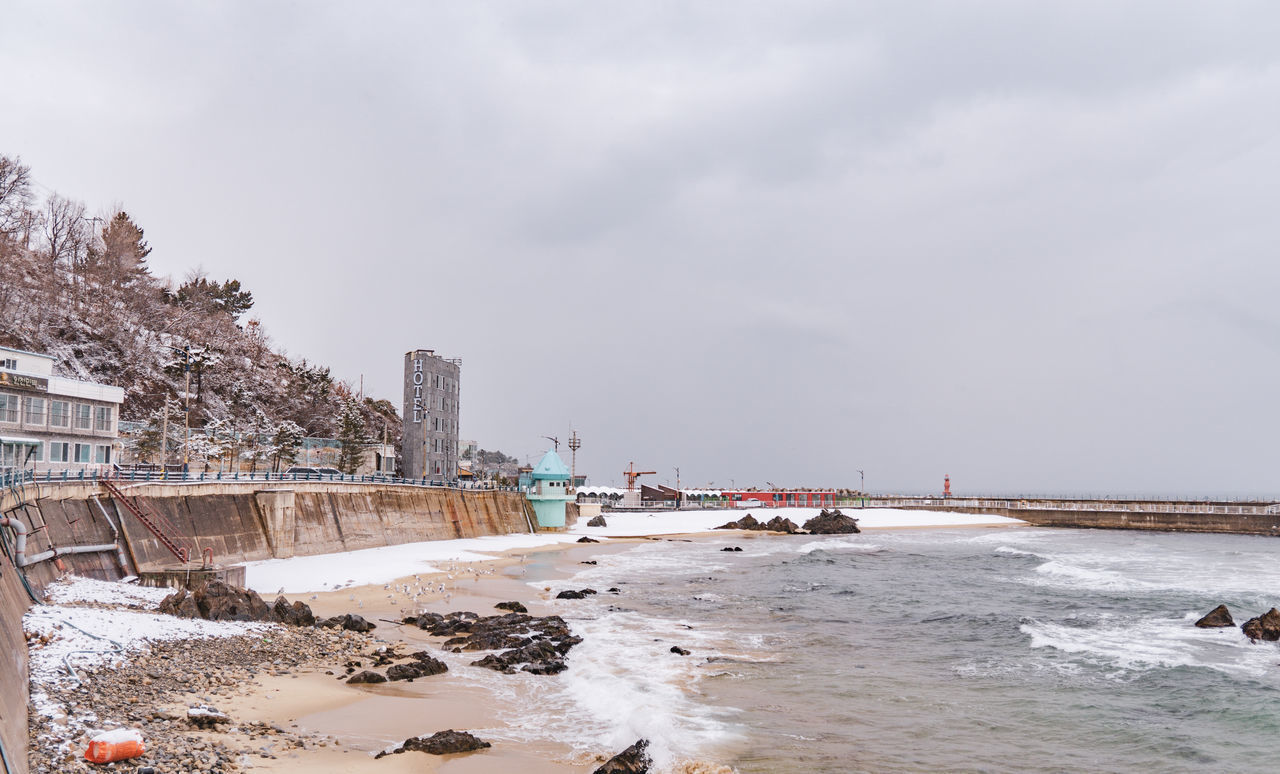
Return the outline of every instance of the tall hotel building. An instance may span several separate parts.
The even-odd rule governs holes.
[[[461,358],[442,358],[431,350],[415,350],[405,354],[404,406],[401,457],[401,475],[407,478],[422,478],[450,481],[456,480],[458,472],[459,436],[459,388]]]

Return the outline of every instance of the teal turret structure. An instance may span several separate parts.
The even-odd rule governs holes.
[[[566,503],[574,498],[570,493],[570,470],[554,450],[548,450],[533,470],[530,477],[531,482],[525,494],[533,505],[539,527],[549,529],[564,529],[566,520]]]

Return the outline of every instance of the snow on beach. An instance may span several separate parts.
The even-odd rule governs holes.
[[[246,563],[246,585],[261,594],[318,592],[381,583],[416,574],[439,573],[445,563],[491,561],[497,559],[505,552],[573,542],[579,538],[577,534],[556,533],[520,534],[422,542],[337,553],[258,561]]]
[[[749,513],[759,521],[766,521],[776,516],[789,519],[799,526],[820,513],[822,509],[794,507],[772,508],[761,507],[706,511],[690,510],[639,513],[615,512],[604,514],[608,526],[601,528],[586,527],[583,521],[573,528],[573,534],[597,537],[649,536],[710,531],[727,522],[739,519]],[[949,512],[877,508],[858,509],[848,508],[841,512],[857,519],[861,529],[1001,525],[1023,524],[1020,520],[1000,516]]]
[[[63,659],[70,655],[72,666],[81,667],[114,662],[132,652],[146,651],[152,643],[195,638],[228,637],[261,632],[273,628],[275,624],[210,621],[178,618],[168,615],[117,609],[55,605],[42,605],[31,608],[24,617],[24,629],[30,635],[49,638],[42,644],[32,643],[30,647],[30,670],[32,682],[39,683],[70,679]]]
[[[72,576],[46,588],[47,599],[57,604],[35,605],[23,616],[23,626],[28,638],[31,702],[41,714],[51,717],[64,717],[68,710],[50,697],[45,688],[77,682],[67,668],[117,667],[136,655],[147,652],[154,643],[186,639],[228,637],[264,632],[274,628],[274,624],[205,621],[121,608],[125,606],[154,609],[171,590],[146,588],[123,583],[107,582]],[[73,725],[82,726],[97,720],[93,713],[72,719]],[[81,606],[82,602],[98,606]]]
[[[380,584],[412,575],[442,572],[448,563],[494,561],[507,552],[572,543],[584,535],[598,539],[704,533],[751,513],[763,521],[779,515],[800,525],[821,512],[819,508],[758,508],[751,509],[644,512],[613,512],[605,514],[608,527],[587,527],[583,519],[567,533],[514,534],[475,538],[421,542],[338,553],[246,562],[246,585],[261,594],[322,592],[357,586]],[[860,528],[937,527],[1022,524],[1019,520],[997,516],[958,513],[891,509],[847,509],[846,513],[859,519]]]
[[[156,609],[164,598],[174,591],[169,588],[145,587],[131,584],[128,579],[118,582],[104,581],[76,576],[67,576],[64,580],[49,586],[45,591],[46,598],[50,603],[67,604],[84,602],[115,606],[149,609]]]

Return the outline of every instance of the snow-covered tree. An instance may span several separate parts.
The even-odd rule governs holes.
[[[361,453],[361,445],[365,439],[365,423],[358,404],[354,398],[348,397],[343,400],[339,423],[339,430],[338,439],[341,445],[341,449],[338,466],[343,473],[354,474],[360,463]]]
[[[306,435],[302,427],[290,420],[284,420],[276,429],[271,441],[271,450],[270,455],[274,471],[278,473],[283,465],[290,465],[294,463],[297,453],[301,447]]]

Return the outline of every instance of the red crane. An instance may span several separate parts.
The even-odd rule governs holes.
[[[634,462],[631,462],[628,471],[623,471],[623,475],[627,477],[627,490],[634,490],[636,480],[643,475],[647,475],[656,474],[656,471],[634,471]]]

